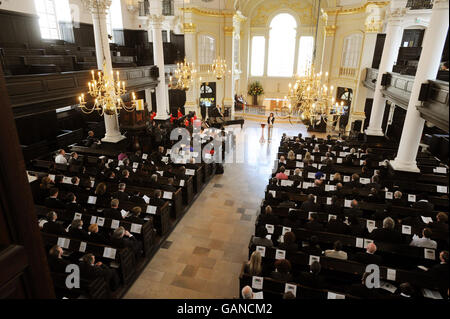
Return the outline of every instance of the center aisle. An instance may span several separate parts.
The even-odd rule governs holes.
[[[248,244],[254,229],[256,218],[272,168],[282,134],[295,135],[301,132],[304,136],[308,135],[304,125],[275,124],[272,143],[260,143],[261,127],[257,122],[249,122],[244,125],[243,131],[239,128],[235,129],[237,147],[245,156],[241,163],[229,163],[225,165],[225,173],[214,177],[196,200],[145,269],[123,298],[229,298],[238,297],[239,275],[243,262],[248,259]],[[264,135],[267,140],[267,127]]]

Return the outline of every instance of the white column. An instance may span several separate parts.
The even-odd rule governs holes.
[[[404,9],[399,8],[391,12],[386,29],[386,37],[379,67],[379,72],[377,78],[369,125],[365,132],[367,135],[376,136],[383,136],[382,125],[386,99],[383,96],[381,91],[383,87],[381,84],[382,75],[387,72],[391,72],[395,61],[396,61],[403,34],[402,21],[404,14]]]
[[[416,164],[416,158],[422,134],[425,120],[420,117],[420,112],[415,107],[421,103],[418,99],[422,84],[431,79],[435,79],[438,71],[449,25],[449,0],[435,0],[429,25],[425,32],[422,46],[422,50],[415,77],[408,106],[399,147],[395,160],[390,162],[392,167],[396,170],[414,172],[420,172]]]
[[[233,75],[234,71],[233,48],[233,38],[234,29],[228,29],[225,25],[224,30],[224,48],[223,53],[224,51],[223,57],[227,65],[227,70],[225,75],[223,78],[223,86],[224,84],[223,93],[223,100],[221,104],[224,108],[226,106],[231,108],[231,113],[234,113],[234,84]]]
[[[164,55],[163,51],[162,30],[162,24],[164,20],[164,16],[160,15],[153,14],[149,16],[149,25],[151,30],[153,42],[153,46],[154,64],[158,67],[159,71],[159,76],[158,80],[159,82],[156,89],[157,114],[155,119],[160,120],[165,120],[169,118],[170,109],[169,105],[168,94],[168,88],[165,81]]]
[[[111,0],[89,0],[84,2],[85,6],[92,13],[96,52],[97,62],[99,70],[103,70],[106,78],[110,77],[112,70],[111,54],[107,34],[107,23],[106,25],[107,11],[111,4]],[[120,134],[118,115],[110,115],[104,114],[105,128],[105,136],[102,140],[103,142],[116,143],[126,138]],[[103,64],[105,61],[105,69],[103,69]]]
[[[147,88],[146,90],[145,88],[145,99],[147,103],[147,108],[149,113],[151,113],[152,109],[152,103],[151,94],[152,89]]]
[[[186,60],[190,63],[194,62],[198,72],[199,72],[200,65],[197,60],[197,40],[196,25],[191,23],[189,24],[186,22],[183,29],[184,31],[185,53]],[[198,117],[200,113],[200,110],[198,101],[199,95],[199,90],[201,85],[198,76],[193,82],[190,88],[186,93],[185,114],[187,114],[192,111],[196,112]],[[201,79],[206,80],[204,75]]]

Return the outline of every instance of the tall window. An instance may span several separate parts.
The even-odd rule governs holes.
[[[264,74],[264,70],[265,48],[265,37],[263,36],[254,36],[252,39],[251,63],[251,75],[254,76],[261,76]]]
[[[299,51],[298,55],[297,74],[301,75],[305,75],[307,70],[311,66],[313,57],[313,53],[314,39],[312,36],[301,36],[299,42]]]
[[[342,56],[341,67],[352,68],[357,68],[358,66],[359,58],[361,50],[362,40],[363,36],[358,33],[347,36],[344,40]]]
[[[216,56],[215,40],[212,36],[206,35],[199,35],[198,42],[198,63],[201,64],[212,64]]]
[[[35,4],[37,13],[39,17],[39,22],[41,37],[45,39],[60,39],[59,33],[56,13],[55,4],[54,0],[35,0]]]
[[[269,44],[268,69],[268,76],[289,77],[293,75],[293,67],[294,63],[296,31],[297,25],[296,21],[292,15],[285,13],[281,13],[274,17],[270,25]]]
[[[112,36],[112,39],[109,40],[109,42],[114,42],[118,44],[123,44],[121,43],[121,39],[115,39],[114,32],[114,30],[121,29],[123,28],[122,17],[121,5],[120,0],[113,0],[108,12],[106,21],[107,25],[107,30],[108,34]]]
[[[174,5],[173,0],[163,0],[162,3],[162,14],[165,16],[173,16],[174,14]]]

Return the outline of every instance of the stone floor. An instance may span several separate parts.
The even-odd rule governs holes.
[[[284,132],[291,136],[301,132],[306,135],[306,126],[283,124],[275,125],[272,142],[260,143],[261,131],[260,125],[255,122],[246,122],[242,131],[238,126],[234,131],[237,136],[237,149],[234,163],[225,163],[225,173],[214,177],[205,188],[133,285],[124,298],[179,298],[188,299],[211,298],[229,298],[238,297],[238,278],[242,264],[248,257],[248,246],[249,240],[254,231],[254,226],[259,207],[271,172],[281,136]],[[264,136],[267,138],[267,128]],[[319,133],[315,136],[322,137]]]

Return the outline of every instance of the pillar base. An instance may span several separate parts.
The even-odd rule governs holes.
[[[122,135],[118,135],[116,136],[106,136],[100,140],[103,142],[112,143],[117,143],[125,139],[126,139],[126,137]]]
[[[391,166],[393,170],[398,171],[403,171],[413,173],[420,173],[420,169],[417,167],[416,162],[417,161],[411,162],[404,162],[396,159],[394,160],[389,161],[389,165]]]
[[[380,129],[372,129],[369,127],[365,130],[365,134],[369,136],[384,136],[384,132]]]
[[[162,114],[164,115],[156,115],[154,118],[154,120],[166,120],[170,118],[170,116],[166,114]]]

